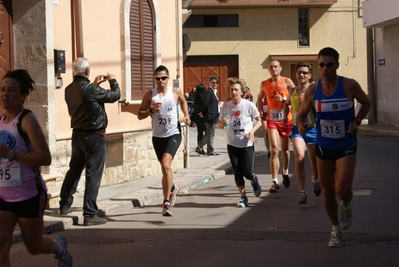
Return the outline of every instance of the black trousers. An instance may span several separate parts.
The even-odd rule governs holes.
[[[90,218],[96,216],[98,210],[97,199],[103,173],[106,153],[106,138],[104,135],[96,134],[85,134],[73,132],[72,137],[72,154],[68,170],[61,188],[60,197],[60,208],[67,208],[71,206],[73,202],[73,194],[75,193],[84,168],[85,168],[85,187],[83,209],[83,217]]]
[[[245,185],[244,177],[249,180],[253,180],[255,175],[253,171],[254,164],[255,154],[254,146],[247,147],[243,148],[233,147],[235,146],[227,145],[227,150],[234,173],[235,182],[238,187]]]

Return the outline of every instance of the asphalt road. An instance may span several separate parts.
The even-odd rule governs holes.
[[[297,205],[298,188],[294,177],[289,189],[281,188],[279,193],[273,194],[266,193],[270,182],[269,167],[265,156],[256,157],[255,170],[258,175],[263,191],[260,198],[255,198],[248,187],[249,207],[241,209],[235,207],[239,198],[232,174],[179,195],[177,205],[172,209],[174,217],[161,217],[160,201],[141,208],[128,209],[108,216],[106,225],[93,227],[73,226],[62,234],[67,237],[76,267],[133,266],[268,266],[399,266],[399,209],[397,204],[399,183],[398,176],[399,137],[381,136],[374,134],[359,134],[359,142],[355,181],[353,187],[355,196],[353,202],[353,224],[345,233],[345,240],[341,248],[327,248],[331,227],[322,204],[322,197],[316,198],[311,191],[310,177],[307,182],[308,192],[308,205]],[[58,265],[51,255],[32,256],[27,253],[22,242],[12,245],[11,255],[12,267],[24,266],[37,267]],[[294,171],[292,155],[290,170]]]

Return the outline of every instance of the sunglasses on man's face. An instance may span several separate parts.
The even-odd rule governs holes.
[[[297,74],[300,75],[305,75],[309,74],[309,72],[303,71],[298,71]]]
[[[168,78],[170,77],[168,76],[154,76],[154,78],[158,81],[162,80],[163,81],[167,79]]]
[[[333,64],[334,66],[336,62],[319,62],[318,65],[322,68],[324,68],[326,65],[328,69],[329,68],[333,66]]]

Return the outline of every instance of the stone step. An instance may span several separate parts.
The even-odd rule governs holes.
[[[48,191],[47,192],[48,202],[47,206],[49,207],[47,208],[58,208],[59,206],[60,195],[60,191],[62,184],[62,183],[55,185],[47,186]]]
[[[60,173],[56,173],[46,174],[42,173],[42,176],[43,178],[47,185],[48,184],[54,182],[59,181],[63,178],[61,174]]]
[[[54,173],[50,174],[42,174],[42,176],[46,184],[47,188],[47,192],[48,202],[47,204],[48,208],[57,208],[59,207],[59,203],[60,191],[62,184],[62,175],[59,173]]]

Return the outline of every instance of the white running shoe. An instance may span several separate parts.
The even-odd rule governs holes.
[[[333,247],[338,248],[336,247],[341,247],[341,242],[343,239],[343,232],[340,230],[336,231],[332,231],[331,233],[331,237],[328,243],[329,248],[330,247]]]

